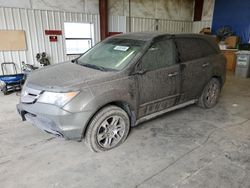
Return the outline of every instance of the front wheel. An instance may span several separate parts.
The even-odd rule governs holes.
[[[126,139],[128,135],[130,128],[130,120],[128,114],[122,109],[116,106],[111,105],[106,107],[105,107],[98,112],[97,113],[92,119],[89,125],[85,136],[85,140],[88,145],[92,151],[97,152],[106,151],[114,148],[118,146],[123,143]]]
[[[214,78],[212,78],[207,84],[203,90],[202,94],[199,99],[198,105],[203,108],[210,108],[214,107],[217,103],[218,102],[221,89],[221,85],[218,79]]]
[[[8,94],[8,90],[6,85],[2,90],[3,94],[6,95]]]

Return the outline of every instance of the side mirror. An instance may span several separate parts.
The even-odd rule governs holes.
[[[139,70],[141,71],[137,71],[138,76],[139,75],[142,75],[146,73],[148,71],[144,70]]]
[[[151,49],[150,47],[148,51],[157,51],[159,49],[156,47],[151,47]]]
[[[146,73],[148,71],[146,70],[142,67],[142,62],[140,59],[140,61],[135,67],[133,73],[132,71],[132,75],[142,75]]]
[[[146,70],[137,70],[139,71],[135,71],[132,75],[142,75],[146,73],[148,71]]]

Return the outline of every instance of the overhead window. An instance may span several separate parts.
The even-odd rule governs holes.
[[[65,22],[64,25],[65,30],[66,50],[66,54],[69,55],[76,55],[81,54],[85,52],[90,48],[92,47],[94,38],[93,31],[93,24],[89,23],[79,23]]]

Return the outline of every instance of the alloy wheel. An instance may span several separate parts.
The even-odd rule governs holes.
[[[207,89],[206,100],[207,105],[212,106],[217,102],[218,97],[220,90],[219,85],[215,82],[210,82],[210,83]]]
[[[99,127],[97,133],[97,141],[100,146],[107,149],[112,148],[118,144],[122,139],[125,133],[125,122],[122,117],[121,117],[117,115],[112,115],[104,120]]]

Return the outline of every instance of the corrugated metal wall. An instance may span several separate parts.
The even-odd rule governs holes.
[[[194,22],[188,21],[184,21],[168,20],[159,20],[158,23],[159,27],[159,31],[171,33],[188,33],[192,32],[192,23]]]
[[[126,16],[116,16],[112,15],[110,16],[109,17],[109,32],[119,32],[126,33],[127,29],[126,31]]]
[[[157,31],[172,33],[191,33],[193,25],[192,27],[193,22],[189,21],[172,20],[158,19],[142,18],[132,17],[131,20],[131,30],[132,32],[151,31]],[[129,25],[129,18],[127,18],[127,28],[129,28],[128,23]]]
[[[150,31],[154,31],[155,29],[155,19],[147,18],[142,18],[132,17],[130,18],[131,26],[131,32],[137,32]],[[129,19],[127,16],[127,27],[129,30]]]
[[[206,27],[210,27],[210,29],[212,25],[212,21],[195,21],[197,22],[193,22],[193,28],[192,32],[195,33],[199,33],[202,29]]]
[[[27,47],[27,51],[0,51],[0,62],[15,62],[18,66],[20,72],[20,64],[23,60],[26,63],[32,64],[36,63],[35,55],[39,52],[47,52],[49,56],[52,63],[56,63],[60,62],[74,58],[73,56],[67,56],[65,52],[65,48],[64,31],[62,36],[58,36],[58,42],[49,42],[49,37],[45,35],[44,31],[49,29],[52,30],[63,30],[64,22],[86,22],[94,24],[94,28],[95,39],[94,43],[100,41],[99,15],[95,14],[76,13],[44,10],[36,10],[17,8],[6,8],[0,7],[0,29],[7,30],[25,30],[26,34]]]

